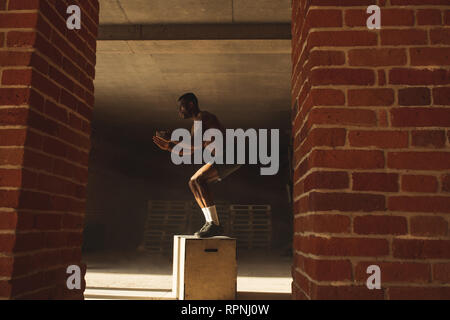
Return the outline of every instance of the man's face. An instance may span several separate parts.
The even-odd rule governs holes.
[[[188,102],[180,101],[179,103],[178,101],[179,110],[179,114],[182,119],[187,119],[191,117],[192,117],[191,106]]]

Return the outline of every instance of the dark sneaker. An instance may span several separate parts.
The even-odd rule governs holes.
[[[205,231],[205,230],[209,225],[210,224],[212,223],[210,222],[205,222],[205,223],[201,229],[194,234],[194,236],[200,237],[199,236],[199,234]]]
[[[217,225],[213,223],[209,223],[204,230],[200,231],[197,234],[196,232],[196,236],[202,238],[206,238],[211,237],[218,236],[222,235],[223,231],[223,229],[221,225]]]

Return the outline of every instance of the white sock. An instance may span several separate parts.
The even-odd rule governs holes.
[[[209,208],[202,208],[203,213],[205,217],[206,222],[211,222],[213,221],[210,213],[208,209]]]
[[[219,225],[219,221],[217,213],[216,206],[212,206],[207,208],[209,210],[209,214],[213,222],[217,225]]]

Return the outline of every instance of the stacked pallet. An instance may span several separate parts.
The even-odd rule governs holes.
[[[205,221],[202,211],[195,201],[148,201],[148,214],[144,233],[144,237],[140,249],[149,252],[169,253],[172,252],[173,240],[173,235],[178,235],[193,234],[201,228]],[[271,209],[270,205],[231,205],[226,202],[217,202],[216,207],[220,222],[224,229],[224,235],[237,238],[237,247],[245,249],[263,248],[267,249],[270,248],[272,227],[271,226]]]
[[[145,251],[152,252],[171,252],[173,243],[173,236],[177,234],[183,234],[186,232],[188,224],[188,218],[191,211],[191,203],[183,201],[148,201],[148,214],[144,231],[144,235],[143,242],[141,246]]]
[[[272,230],[271,223],[271,209],[270,205],[233,205],[230,207],[232,236],[237,238],[237,244],[238,248],[250,249],[261,248],[269,249],[271,242],[271,234]]]

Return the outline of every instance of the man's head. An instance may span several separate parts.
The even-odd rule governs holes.
[[[179,112],[180,116],[180,117],[184,119],[188,119],[194,117],[200,110],[199,111],[198,100],[194,93],[187,93],[183,95],[178,99]]]

